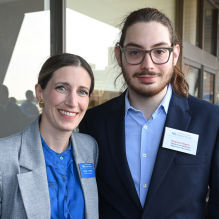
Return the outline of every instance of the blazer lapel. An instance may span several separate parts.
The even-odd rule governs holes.
[[[81,177],[80,169],[79,164],[82,163],[86,163],[88,158],[88,156],[85,152],[84,154],[83,147],[83,145],[80,145],[78,141],[77,143],[75,136],[74,138],[74,132],[71,137],[73,150],[73,155],[79,178],[82,188],[82,189],[84,193],[84,189],[86,186],[86,182],[83,181]],[[85,206],[86,204],[86,199],[85,201]],[[86,194],[86,195],[90,195],[88,194]],[[84,195],[85,197],[85,193]]]
[[[162,147],[165,128],[166,127],[168,127],[184,131],[186,131],[189,125],[190,120],[191,118],[190,117],[185,111],[189,109],[189,107],[188,102],[186,98],[181,98],[177,97],[173,92],[172,97],[170,103],[166,120],[162,136],[157,155],[153,172],[150,183],[149,188],[144,207],[144,212],[147,210],[150,203],[163,180],[173,160],[176,153],[176,151],[168,149]]]
[[[27,128],[22,134],[21,152],[20,153],[19,161],[21,173],[17,175],[19,187],[20,189],[24,205],[26,212],[28,218],[35,218],[50,219],[50,201],[45,162],[40,136],[39,127],[39,120],[38,119],[29,126]]]
[[[91,154],[88,154],[87,150],[84,150],[82,139],[82,136],[76,136],[76,132],[75,134],[74,131],[71,137],[73,150],[73,155],[75,162],[79,178],[84,196],[85,206],[85,217],[86,219],[90,218],[94,219],[98,218],[98,200],[97,196],[98,196],[96,183],[96,179],[95,177],[87,178],[82,178],[81,176],[79,164],[89,162],[89,155]],[[81,139],[79,141],[78,137],[79,138]]]
[[[119,176],[124,187],[126,188],[127,192],[134,203],[138,208],[139,210],[143,210],[137,193],[135,187],[128,164],[126,156],[125,139],[125,91],[117,100],[111,109],[111,113],[107,119],[106,124],[107,133],[109,145],[113,160]]]

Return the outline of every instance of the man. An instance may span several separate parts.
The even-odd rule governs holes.
[[[39,114],[39,111],[35,104],[32,103],[32,102],[34,98],[33,92],[31,90],[27,90],[25,94],[26,96],[26,101],[23,102],[20,107],[21,109],[21,110],[26,117],[26,123],[27,123],[26,125],[30,124]]]
[[[125,19],[119,43],[115,46],[115,55],[128,88],[122,95],[88,111],[79,127],[80,132],[86,133],[92,136],[97,140],[99,147],[99,161],[96,174],[99,193],[99,203],[100,219],[199,219],[204,218],[205,200],[209,184],[211,190],[209,204],[209,214],[211,219],[219,218],[219,107],[193,97],[188,94],[188,85],[182,72],[176,67],[180,51],[179,42],[173,31],[170,20],[163,14],[155,9],[145,8],[133,12]]]
[[[0,87],[0,114],[1,112],[0,121],[0,138],[5,137],[18,133],[18,132],[22,131],[23,127],[22,121],[23,117],[22,113],[19,106],[11,102],[9,98],[9,93],[8,88],[4,85],[1,84]]]

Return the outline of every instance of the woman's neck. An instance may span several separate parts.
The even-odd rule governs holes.
[[[61,153],[68,149],[69,145],[69,139],[72,133],[72,131],[61,131],[49,128],[44,124],[42,120],[41,119],[40,128],[40,133],[42,137],[48,146],[54,151],[58,153]]]

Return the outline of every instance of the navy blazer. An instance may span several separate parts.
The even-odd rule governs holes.
[[[204,218],[205,206],[205,201],[208,185],[211,189],[209,203],[209,214],[211,219],[219,219],[219,107],[203,100],[198,99],[192,96],[179,98],[173,93],[170,103],[164,128],[168,127],[192,133],[199,135],[197,151],[197,155],[192,155],[164,148],[162,146],[164,131],[163,132],[154,167],[144,207],[142,208],[131,174],[126,157],[125,142],[125,92],[122,95],[88,111],[79,126],[80,132],[89,134],[96,139],[99,147],[99,161],[97,169],[97,182],[99,194],[99,207],[100,219],[196,219],[200,219]]]

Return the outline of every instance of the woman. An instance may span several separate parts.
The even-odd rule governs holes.
[[[27,218],[34,219],[68,219],[73,218],[80,219],[84,218],[89,219],[98,219],[98,202],[96,182],[94,168],[96,168],[98,156],[98,150],[96,141],[90,136],[78,133],[71,132],[77,127],[84,115],[88,106],[90,96],[94,87],[94,77],[91,69],[89,65],[85,60],[78,56],[70,54],[60,54],[51,57],[44,63],[38,77],[38,83],[35,87],[36,95],[37,99],[42,110],[42,115],[30,125],[21,133],[0,140],[0,201],[1,209],[0,214],[2,219],[23,219]]]

